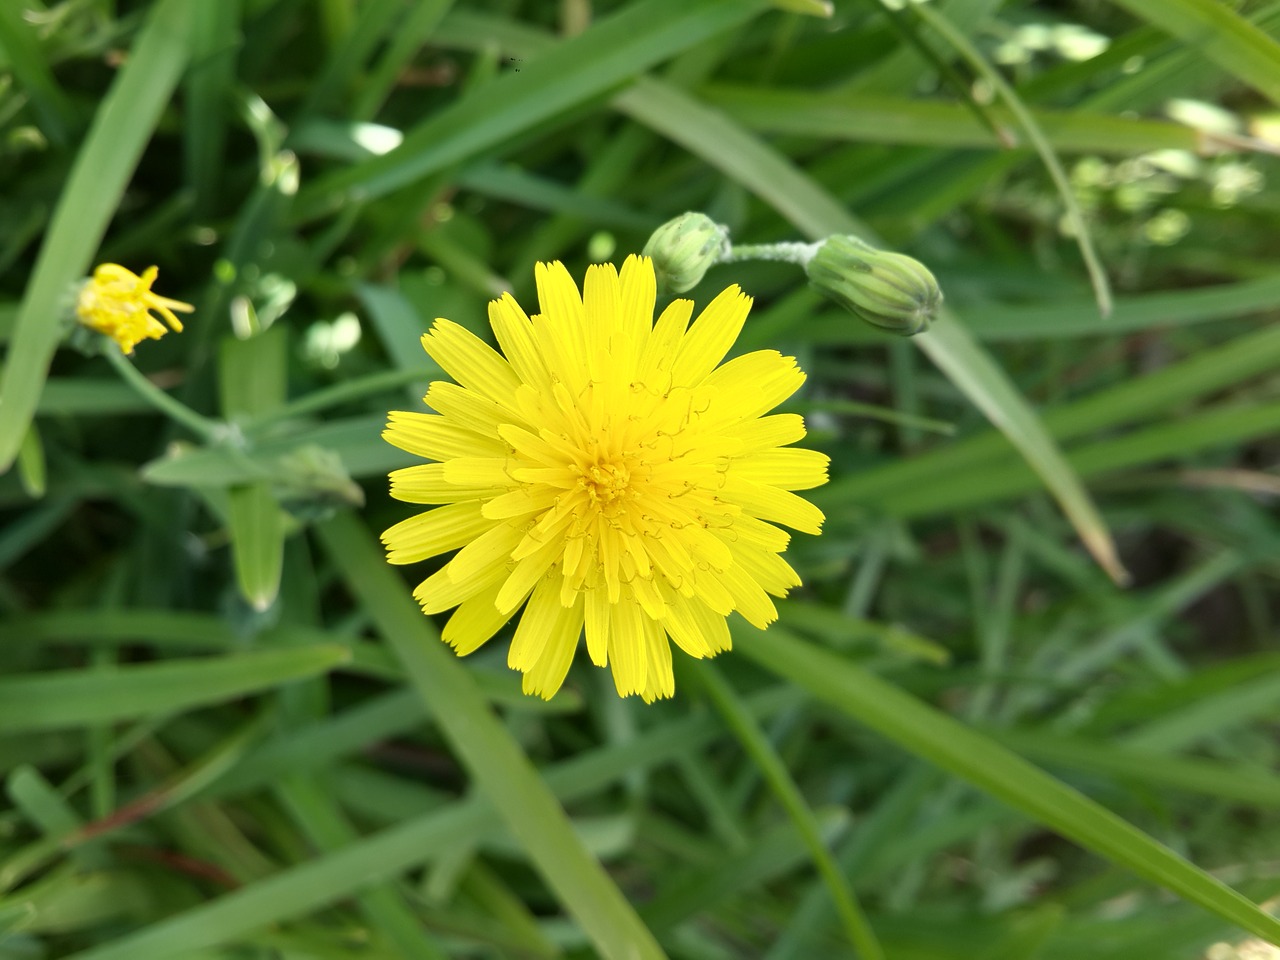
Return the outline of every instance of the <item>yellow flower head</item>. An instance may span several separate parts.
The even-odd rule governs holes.
[[[82,324],[114,339],[125,353],[131,354],[135,345],[143,339],[158,339],[168,331],[149,311],[157,311],[175,332],[182,332],[183,326],[173,311],[192,312],[194,308],[189,304],[159,296],[150,290],[158,275],[158,267],[149,267],[140,277],[120,265],[108,263],[97,267],[92,278],[84,284],[78,298],[76,313]]]
[[[478,649],[525,603],[509,652],[508,665],[524,673],[523,690],[549,698],[560,689],[583,632],[592,663],[611,666],[618,693],[653,700],[674,693],[670,639],[692,657],[710,657],[731,646],[725,617],[734,610],[761,629],[777,618],[769,594],[782,597],[801,580],[780,555],[790,538],[775,522],[817,535],[824,515],[791,491],[825,483],[828,458],[819,452],[786,446],[806,436],[798,414],[761,416],[788,397],[805,381],[793,358],[759,350],[720,364],[740,332],[752,301],[734,285],[723,292],[689,325],[693,302],[675,299],[654,323],[655,275],[650,259],[631,256],[619,272],[610,264],[589,267],[582,295],[562,263],[538,264],[536,275],[541,314],[529,318],[509,293],[489,304],[490,323],[505,358],[455,322],[439,319],[422,341],[427,352],[456,382],[433,382],[424,400],[437,414],[391,412],[384,438],[401,449],[438,462],[393,471],[390,493],[405,502],[443,505],[402,521],[383,533],[390,563],[410,563],[462,548],[413,592],[426,614],[456,607],[442,634],[461,656]]]

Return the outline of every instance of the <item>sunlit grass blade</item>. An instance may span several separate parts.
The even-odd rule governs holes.
[[[122,196],[129,179],[187,63],[191,30],[198,7],[210,0],[164,0],[151,8],[126,62],[99,108],[57,204],[16,319],[8,355],[0,380],[0,407],[6,412],[0,419],[0,473],[10,467],[35,409],[52,356],[63,328],[59,322],[76,279],[86,275],[96,248]]]
[[[766,631],[738,631],[734,647],[774,673],[795,682],[820,699],[912,752],[965,780],[1088,849],[1270,941],[1280,944],[1280,923],[1237,892],[1105,808],[967,726],[930,707],[864,669],[829,652],[803,642],[775,626]]]

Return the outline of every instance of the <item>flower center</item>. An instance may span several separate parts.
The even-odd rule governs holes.
[[[592,503],[602,505],[610,504],[628,494],[631,476],[626,466],[618,463],[598,463],[588,467],[579,482]]]

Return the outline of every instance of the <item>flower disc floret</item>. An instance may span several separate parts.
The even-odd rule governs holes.
[[[92,278],[82,286],[76,308],[77,317],[82,324],[115,340],[126,354],[131,354],[135,345],[144,339],[158,339],[170,329],[181,333],[183,326],[174,311],[192,312],[194,308],[189,304],[160,296],[150,290],[158,275],[158,268],[152,265],[140,276],[117,264],[108,263],[97,266]],[[150,313],[154,310],[161,315],[168,328]]]
[[[390,563],[413,563],[457,549],[457,553],[414,591],[425,614],[456,608],[442,634],[461,656],[478,649],[524,605],[509,651],[508,665],[524,673],[524,691],[550,698],[562,684],[581,638],[593,663],[611,667],[618,693],[651,700],[674,693],[670,641],[693,657],[710,657],[731,646],[725,617],[734,610],[761,629],[777,618],[770,595],[783,596],[801,580],[781,556],[790,536],[776,524],[817,535],[823,513],[793,492],[825,483],[828,458],[819,452],[788,446],[806,435],[798,414],[765,415],[805,381],[793,358],[762,350],[721,363],[742,329],[751,301],[735,285],[722,292],[690,325],[693,303],[676,299],[654,322],[655,276],[650,259],[632,256],[618,272],[610,263],[589,268],[582,292],[561,263],[538,264],[536,276],[541,313],[529,317],[509,293],[490,304],[489,317],[501,354],[456,323],[439,318],[422,341],[427,352],[456,382],[433,382],[424,400],[436,413],[392,412],[384,436],[390,443],[433,462],[392,472],[392,496],[435,508],[398,523],[383,534]]]

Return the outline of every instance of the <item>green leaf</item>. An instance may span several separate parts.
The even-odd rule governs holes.
[[[60,198],[17,315],[5,367],[0,375],[0,407],[6,412],[0,419],[0,472],[8,470],[35,410],[48,368],[62,331],[63,303],[76,280],[88,274],[92,258],[164,108],[169,104],[179,78],[188,61],[191,29],[197,9],[211,0],[163,0],[150,8],[146,21],[122,69],[103,100]]]
[[[779,676],[795,682],[815,696],[915,754],[965,780],[1075,842],[1271,942],[1280,942],[1280,923],[1237,892],[1105,808],[967,726],[934,709],[860,667],[775,627],[765,631],[736,631],[734,647]]]

